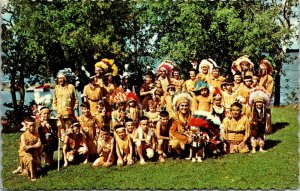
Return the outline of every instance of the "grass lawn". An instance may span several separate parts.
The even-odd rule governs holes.
[[[291,107],[272,108],[272,123],[274,132],[266,137],[266,145],[267,153],[243,154],[235,154],[222,156],[219,160],[210,158],[203,161],[203,163],[193,163],[190,161],[182,160],[176,161],[169,159],[164,163],[149,163],[143,166],[138,164],[130,167],[119,167],[115,166],[108,168],[93,168],[91,164],[85,165],[74,165],[63,169],[59,172],[52,170],[48,171],[48,174],[32,182],[24,176],[12,174],[12,172],[18,165],[18,145],[19,133],[11,134],[2,134],[2,183],[4,189],[12,189],[33,190],[40,189],[44,190],[61,189],[149,189],[297,189],[299,184],[298,177],[299,173],[298,166],[299,157],[298,150],[299,143],[298,134],[298,110]]]

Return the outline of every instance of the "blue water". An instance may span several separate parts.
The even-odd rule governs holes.
[[[288,55],[292,56],[296,56],[297,58],[293,63],[289,64],[284,64],[282,69],[285,73],[287,75],[282,75],[281,78],[281,100],[280,104],[283,105],[287,104],[287,94],[290,94],[291,91],[296,91],[298,96],[299,88],[299,81],[298,77],[299,73],[299,57],[298,53],[289,53]],[[12,102],[11,95],[9,91],[1,91],[0,104],[2,112],[0,113],[4,113],[8,108],[4,107],[3,104],[5,102]],[[34,92],[26,92],[25,99],[25,104],[29,104],[34,98]],[[53,90],[51,89],[50,91],[46,92],[41,92],[40,95],[43,96],[47,94],[51,94],[51,98],[53,94]],[[81,98],[80,100],[81,93],[77,92],[80,104],[81,102]],[[286,79],[290,79],[287,83]],[[286,87],[288,84],[289,88]],[[19,94],[17,94],[18,98]]]

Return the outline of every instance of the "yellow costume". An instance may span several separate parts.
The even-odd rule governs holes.
[[[223,121],[224,129],[224,133],[228,139],[230,143],[229,147],[230,151],[230,153],[241,152],[248,152],[249,150],[246,144],[244,148],[243,148],[238,145],[245,139],[245,137],[250,137],[250,123],[248,118],[244,115],[243,115],[237,120],[232,117],[233,118],[226,117]]]
[[[97,166],[105,166],[103,165],[107,162],[109,155],[112,151],[111,148],[114,141],[113,140],[114,138],[110,136],[107,141],[102,140],[104,139],[99,139],[97,143],[97,149],[98,151],[101,147],[103,148],[101,152],[97,154],[99,154],[99,158],[95,160],[94,164],[92,165]],[[110,160],[109,162],[113,162],[114,160],[114,155],[112,152]]]
[[[65,84],[64,86],[58,85],[56,85],[54,90],[53,97],[53,101],[52,106],[54,110],[55,110],[57,114],[63,116],[63,118],[69,118],[70,113],[69,113],[67,109],[69,106],[72,110],[76,110],[78,106],[78,100],[75,88],[72,84]]]
[[[274,82],[273,78],[272,76],[268,74],[269,75],[261,76],[259,84],[259,86],[263,88],[269,93],[270,97],[272,97]]]
[[[92,115],[95,115],[97,112],[97,107],[98,101],[104,97],[100,87],[97,83],[95,86],[96,86],[95,88],[90,86],[91,85],[87,85],[84,87],[83,94],[85,94],[87,99],[90,106],[90,111]]]
[[[184,90],[190,92],[195,90],[195,88],[196,80],[193,80],[189,79],[191,80],[186,80],[184,83]]]
[[[171,85],[172,83],[175,87],[176,92],[180,92],[182,89],[183,83],[184,85],[184,80],[180,79],[171,78]]]

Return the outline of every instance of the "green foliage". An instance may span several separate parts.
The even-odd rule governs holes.
[[[115,166],[108,168],[103,167],[97,168],[93,168],[91,164],[85,165],[72,165],[63,169],[59,172],[55,169],[48,171],[47,175],[37,179],[37,182],[32,182],[23,176],[11,174],[18,164],[18,157],[17,159],[19,133],[13,134],[2,134],[3,145],[2,147],[3,155],[2,164],[3,168],[2,173],[3,187],[6,189],[26,189],[30,190],[43,189],[41,190],[84,189],[88,190],[95,189],[169,189],[244,189],[298,189],[298,177],[299,172],[298,165],[299,158],[298,151],[299,140],[298,139],[298,119],[297,121],[298,110],[291,107],[283,107],[281,108],[272,108],[272,121],[274,133],[266,137],[266,143],[267,153],[243,154],[238,154],[226,155],[219,159],[214,159],[210,158],[201,163],[193,163],[190,161],[182,160],[176,161],[169,159],[164,163],[157,163],[149,162],[149,164],[143,166],[139,164],[122,167]]]

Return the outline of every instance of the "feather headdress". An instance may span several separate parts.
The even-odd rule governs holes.
[[[101,68],[106,71],[107,70],[111,69],[113,71],[111,71],[113,76],[116,76],[118,72],[118,68],[116,64],[114,63],[114,59],[110,59],[105,58],[101,59],[101,61],[96,63],[95,66],[95,68]]]
[[[175,112],[176,112],[179,105],[180,104],[184,102],[188,102],[186,103],[191,104],[192,102],[192,97],[190,93],[185,91],[181,91],[183,92],[178,92],[174,93],[173,97],[172,98],[172,104]]]
[[[221,90],[217,87],[214,88],[213,98],[215,99],[222,98],[222,94]]]
[[[251,107],[256,101],[260,101],[264,102],[264,103],[268,108],[270,104],[270,97],[268,93],[267,93],[265,89],[258,87],[259,88],[255,88],[249,91],[249,103],[248,103]]]
[[[209,85],[205,82],[201,80],[198,80],[195,85],[195,90],[193,91],[200,91],[202,89],[207,88],[209,91]]]
[[[34,94],[34,98],[35,102],[38,106],[38,108],[39,112],[41,108],[44,107],[50,107],[51,101],[51,94],[46,94],[48,95],[41,96],[39,92],[35,92]]]
[[[166,70],[167,72],[167,74],[172,74],[174,66],[173,62],[169,60],[165,60],[158,66],[157,73],[160,74],[161,72],[161,70]]]
[[[210,58],[206,59],[204,59],[200,62],[199,67],[199,72],[202,73],[202,69],[201,68],[206,65],[208,67],[209,71],[210,74],[212,72],[212,68],[215,67],[217,67],[217,65],[215,61]]]
[[[242,72],[240,71],[242,70],[241,66],[242,61],[243,62],[247,62],[249,65],[249,71],[252,71],[254,66],[253,62],[248,58],[248,55],[243,55],[245,56],[240,57],[232,63],[231,71],[233,74],[233,75],[238,71]]]
[[[241,104],[247,103],[246,102],[245,98],[241,96],[237,96],[235,99],[235,102],[237,102]]]
[[[201,128],[205,128],[209,134],[215,136],[219,136],[219,131],[220,133],[219,126],[221,123],[220,119],[219,118],[214,116],[210,113],[205,111],[195,111],[191,118],[190,117],[189,125],[191,126],[195,126]]]
[[[127,102],[134,101],[132,100],[136,101],[136,105],[139,106],[139,99],[135,93],[131,92],[127,92],[126,94],[126,98]]]
[[[273,71],[273,67],[270,61],[265,58],[266,59],[262,59],[260,62],[260,65],[258,66],[262,67],[266,67],[267,71],[268,74],[272,75]]]
[[[111,95],[114,102],[115,103],[126,102],[126,95],[122,87],[118,87],[118,89],[117,87]]]

